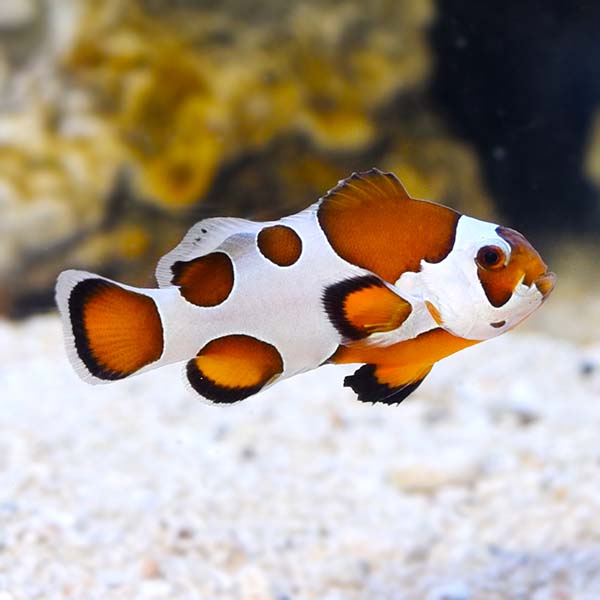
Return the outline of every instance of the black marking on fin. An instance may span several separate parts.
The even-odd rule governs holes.
[[[358,329],[349,322],[344,311],[344,303],[348,295],[359,290],[371,287],[386,287],[382,280],[376,276],[372,275],[349,278],[331,285],[325,288],[322,299],[324,307],[331,322],[340,334],[344,337],[351,340],[359,340],[368,337],[369,333],[364,330]]]
[[[100,379],[113,381],[125,378],[130,374],[116,371],[102,366],[92,353],[84,320],[84,308],[89,299],[104,288],[119,287],[112,283],[100,278],[89,278],[78,283],[71,292],[68,303],[75,346],[78,355],[92,375]]]
[[[67,303],[74,348],[78,356],[88,373],[100,380],[112,381],[122,379],[157,361],[162,355],[164,347],[164,333],[162,323],[155,300],[145,294],[128,289],[116,283],[96,277],[90,277],[77,282],[69,293]],[[92,312],[87,311],[91,306]]]
[[[186,372],[189,383],[196,392],[205,398],[215,403],[222,404],[231,404],[245,399],[257,393],[263,388],[265,384],[245,387],[228,387],[217,384],[209,378],[205,376],[195,363],[195,359],[191,359],[186,366]]]
[[[382,403],[391,405],[400,403],[419,387],[424,380],[426,376],[416,381],[397,388],[392,388],[385,384],[380,383],[377,379],[375,373],[375,365],[371,364],[366,364],[361,367],[352,375],[345,377],[344,382],[344,387],[350,387],[357,395],[359,400],[363,402],[374,403]]]

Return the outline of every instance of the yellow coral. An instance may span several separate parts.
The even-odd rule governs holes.
[[[133,163],[143,196],[169,206],[186,206],[205,195],[218,168],[245,151],[264,147],[279,136],[304,131],[316,146],[328,150],[356,151],[374,142],[377,131],[374,114],[377,107],[404,85],[411,85],[426,74],[428,58],[423,46],[424,32],[422,27],[431,17],[431,3],[416,11],[410,6],[376,5],[367,20],[358,4],[331,5],[325,12],[319,4],[308,3],[290,7],[278,26],[242,26],[224,12],[198,10],[193,20],[185,10],[165,11],[160,20],[140,8],[139,0],[124,4],[111,0],[104,3],[89,3],[78,40],[66,65],[87,83],[100,90],[101,107],[113,121]],[[197,118],[184,135],[177,126],[190,103],[211,108],[212,116]],[[386,13],[411,41],[399,44],[399,28],[386,25]],[[215,42],[225,31],[230,37],[226,43]],[[420,44],[419,52],[408,51],[410,44]],[[198,140],[187,139],[192,131]],[[409,26],[401,24],[407,14]],[[356,39],[347,38],[349,30]]]
[[[164,62],[161,68],[140,76],[130,91],[127,100],[128,104],[119,121],[124,143],[136,159],[135,166],[141,194],[155,201],[174,207],[184,207],[201,199],[209,188],[215,173],[223,159],[227,136],[228,118],[226,107],[212,95],[200,70],[193,61],[181,61],[171,68]]]
[[[279,66],[266,59],[255,71],[245,67],[230,70],[231,83],[226,96],[231,113],[231,135],[238,147],[260,148],[272,141],[278,135],[288,133],[293,130],[295,116],[300,108],[301,97],[298,84],[281,72]]]
[[[207,132],[200,132],[197,144],[170,146],[163,154],[139,161],[136,175],[139,185],[140,193],[156,202],[165,203],[170,206],[179,207],[184,207],[200,200],[209,188],[221,160],[223,147],[219,139]]]
[[[352,171],[377,166],[398,172],[413,195],[431,198],[486,216],[491,212],[471,151],[449,139],[438,122],[422,115],[430,114],[426,108],[406,112],[395,100],[404,90],[420,95],[431,65],[426,28],[433,18],[434,0],[379,0],[366,7],[356,0],[259,3],[242,15],[230,3],[174,2],[167,0],[78,0],[72,39],[65,40],[59,64],[51,64],[24,96],[21,114],[0,115],[0,192],[7,210],[0,223],[10,235],[0,236],[0,276],[20,264],[18,258],[30,250],[50,246],[60,250],[64,262],[97,269],[108,262],[137,275],[145,259],[173,246],[186,229],[187,215],[156,224],[156,211],[143,208],[148,202],[162,210],[187,211],[209,194],[220,171],[232,174],[219,179],[224,207],[211,207],[223,214],[244,213],[267,218],[303,207]],[[36,277],[11,277],[22,285],[51,286],[55,273],[41,262]],[[37,68],[25,78],[38,79]],[[113,190],[116,180],[128,184]],[[58,254],[48,253],[49,264]],[[132,177],[118,179],[123,171]],[[52,10],[61,3],[47,3]]]
[[[150,240],[148,232],[140,225],[131,224],[117,231],[116,241],[118,249],[116,254],[130,260],[138,259],[146,253],[150,245]]]
[[[470,213],[480,218],[493,219],[496,215],[491,200],[485,191],[478,169],[476,159],[466,146],[449,138],[441,137],[437,127],[435,136],[416,135],[412,132],[405,134],[382,161],[383,168],[393,171],[400,177],[406,188],[413,197],[428,199],[448,204],[464,212]]]

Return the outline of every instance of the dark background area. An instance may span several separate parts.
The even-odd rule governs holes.
[[[541,0],[521,2],[488,2],[456,0],[438,1],[439,14],[430,36],[437,62],[430,91],[438,108],[457,135],[474,145],[480,158],[485,179],[495,200],[514,226],[532,227],[594,232],[600,224],[597,194],[583,173],[582,164],[592,117],[600,105],[600,3],[595,1],[551,2]]]

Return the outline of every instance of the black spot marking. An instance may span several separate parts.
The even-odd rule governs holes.
[[[502,321],[494,322],[490,323],[491,327],[495,328],[499,328],[503,327],[506,323],[506,321],[504,320],[500,320]]]

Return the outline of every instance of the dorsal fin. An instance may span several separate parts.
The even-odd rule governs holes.
[[[419,272],[422,260],[434,263],[443,260],[453,248],[457,224],[460,214],[449,208],[433,203],[411,198],[395,175],[373,169],[362,173],[356,173],[341,182],[321,199],[317,211],[319,223],[332,248],[343,259],[353,264],[371,271],[390,283],[395,283],[405,271]]]
[[[156,277],[159,287],[167,287],[173,284],[173,265],[178,262],[187,262],[213,252],[227,239],[233,235],[240,233],[253,233],[264,227],[264,223],[257,223],[246,219],[229,217],[216,217],[202,220],[192,226],[183,239],[175,248],[161,258],[156,269]]]
[[[374,206],[380,202],[386,203],[390,201],[399,202],[412,199],[397,176],[390,172],[384,172],[376,168],[366,171],[353,173],[347,178],[342,180],[333,188],[327,192],[323,198],[323,202],[331,202],[350,207],[363,204]]]

